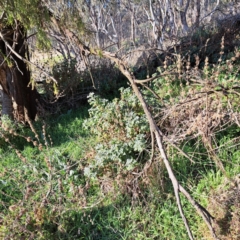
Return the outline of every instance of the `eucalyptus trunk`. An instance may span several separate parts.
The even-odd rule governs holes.
[[[187,17],[186,17],[190,1],[191,0],[187,0],[186,4],[184,7],[184,2],[183,0],[179,0],[180,16],[181,23],[182,27],[183,34],[187,34],[188,30],[189,32],[189,27],[187,21]]]
[[[201,7],[201,2],[198,0],[196,0],[196,12],[195,10],[196,13],[195,26],[197,29],[200,25],[200,21]]]

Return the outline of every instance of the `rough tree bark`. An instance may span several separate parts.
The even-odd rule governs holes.
[[[187,0],[186,4],[184,7],[184,2],[183,0],[179,0],[178,5],[180,14],[180,18],[182,27],[183,34],[187,34],[188,30],[189,32],[189,27],[187,21],[187,19],[186,15],[189,7],[190,0]]]
[[[201,7],[201,2],[198,0],[196,0],[196,12],[195,27],[198,28],[200,24]]]
[[[18,121],[25,123],[28,119],[34,120],[36,116],[37,112],[37,102],[38,94],[36,90],[30,86],[30,72],[26,62],[19,58],[15,53],[16,53],[23,58],[26,58],[27,54],[27,49],[25,40],[26,38],[24,30],[18,22],[15,26],[10,26],[0,29],[0,84],[3,90],[2,109],[3,109],[2,114],[8,115]]]

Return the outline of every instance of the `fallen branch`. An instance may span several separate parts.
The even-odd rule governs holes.
[[[157,125],[153,117],[143,96],[136,83],[141,83],[150,81],[155,79],[155,77],[148,79],[142,80],[138,80],[133,76],[125,65],[123,60],[119,59],[116,55],[106,51],[100,51],[97,49],[90,49],[82,43],[74,33],[67,29],[61,28],[57,21],[55,22],[68,39],[74,41],[79,47],[82,52],[87,55],[88,54],[99,55],[100,52],[102,58],[103,57],[109,59],[116,63],[119,69],[128,80],[129,81],[134,92],[141,104],[149,123],[151,133],[153,133],[157,142],[158,147],[161,154],[162,159],[166,167],[168,174],[173,186],[178,208],[184,223],[186,229],[188,233],[189,239],[194,240],[193,235],[190,228],[182,207],[179,192],[183,193],[183,194],[193,206],[202,217],[209,229],[214,239],[216,240],[218,239],[213,228],[211,224],[211,220],[213,219],[206,209],[194,200],[191,196],[179,183],[175,176],[164,148],[163,141],[164,136],[163,134]]]
[[[191,196],[179,183],[175,176],[164,148],[162,138],[163,140],[163,134],[160,130],[152,116],[151,112],[149,110],[146,102],[136,83],[134,78],[125,66],[123,62],[112,54],[107,52],[102,52],[103,56],[112,60],[117,64],[121,72],[126,76],[130,83],[134,92],[138,98],[142,106],[149,123],[151,132],[154,133],[160,153],[169,175],[169,177],[172,183],[179,211],[183,220],[186,229],[188,233],[189,239],[194,239],[190,228],[182,207],[179,192],[182,192],[188,200],[195,208],[202,217],[209,229],[214,239],[216,240],[218,239],[212,226],[211,221],[213,219],[206,209],[194,200]]]

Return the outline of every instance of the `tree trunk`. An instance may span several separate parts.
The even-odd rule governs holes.
[[[196,1],[195,5],[196,3],[196,8],[195,12],[196,12],[195,27],[198,28],[200,24],[200,16],[201,6],[201,2],[198,0],[196,0]]]
[[[24,61],[20,59],[11,51],[7,45],[11,46],[12,49],[23,58],[26,58],[27,50],[25,40],[24,30],[20,27],[16,28],[9,27],[1,29],[0,48],[0,84],[2,87],[3,93],[4,99],[3,97],[2,107],[3,111],[2,114],[6,114],[13,117],[17,121],[25,123],[28,119],[34,120],[37,112],[37,101],[38,95],[37,90],[29,86],[30,80],[30,73],[29,69],[27,65]],[[10,104],[12,107],[11,109]]]
[[[180,17],[182,28],[183,33],[184,35],[187,34],[188,30],[189,32],[189,27],[188,25],[186,16],[190,1],[191,0],[187,0],[186,6],[184,6],[183,1],[184,0],[179,0],[180,13]]]
[[[134,13],[135,15],[134,10],[134,8],[131,13],[131,40],[135,46],[135,18]]]
[[[13,119],[13,108],[11,99],[2,89],[1,87],[0,92],[1,92],[1,96],[2,112],[2,116],[5,115],[6,115],[10,118]]]

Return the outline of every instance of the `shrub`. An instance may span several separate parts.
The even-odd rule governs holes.
[[[90,118],[85,121],[84,126],[92,133],[98,137],[98,142],[95,148],[96,155],[95,156],[95,160],[90,162],[88,167],[86,167],[84,171],[86,176],[95,177],[100,174],[101,176],[107,169],[112,174],[117,174],[124,170],[128,171],[133,169],[140,162],[136,160],[146,147],[146,134],[149,129],[147,121],[139,102],[136,97],[129,88],[125,89],[120,89],[121,95],[120,99],[114,99],[111,103],[109,100],[103,99],[96,95],[90,93],[89,102],[91,106],[90,111],[89,109]]]

